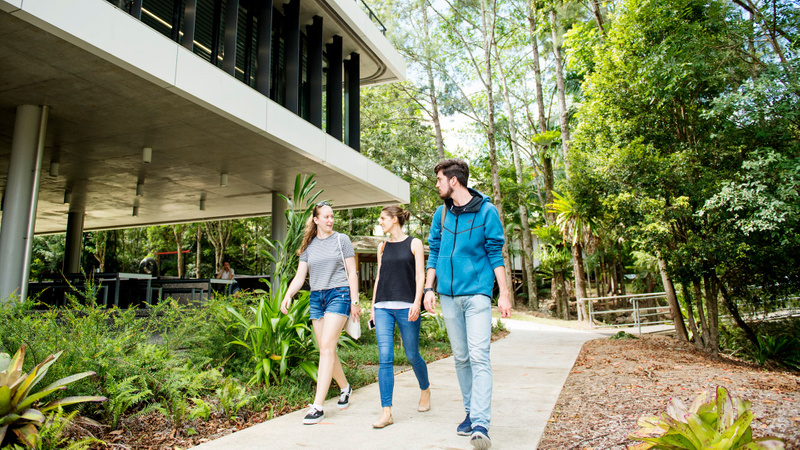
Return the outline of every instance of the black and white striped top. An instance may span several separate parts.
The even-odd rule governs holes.
[[[354,250],[350,238],[346,235],[334,231],[329,237],[322,239],[314,237],[306,249],[300,256],[300,261],[308,262],[310,286],[312,291],[325,290],[340,287],[349,287],[349,284],[342,258],[355,257]],[[341,253],[339,246],[341,241]]]

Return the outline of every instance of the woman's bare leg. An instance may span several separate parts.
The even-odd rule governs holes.
[[[337,354],[337,346],[339,337],[348,317],[337,314],[327,314],[321,319],[312,321],[319,348],[320,356],[318,368],[318,375],[316,391],[314,402],[315,405],[323,405],[326,396],[332,379],[335,377],[337,383],[343,388],[347,386],[347,381]]]

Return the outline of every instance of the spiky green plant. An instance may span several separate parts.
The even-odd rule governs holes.
[[[85,402],[96,402],[105,401],[106,397],[98,396],[81,396],[67,397],[53,400],[42,406],[37,406],[37,402],[56,391],[65,389],[66,385],[81,379],[95,374],[95,372],[89,371],[73,375],[57,380],[34,394],[33,389],[46,375],[49,369],[57,360],[63,352],[48,356],[28,374],[22,371],[26,346],[23,344],[12,358],[6,353],[0,353],[0,447],[7,438],[14,437],[7,432],[12,431],[18,441],[24,445],[31,447],[36,447],[38,429],[45,421],[45,413],[60,407]]]
[[[688,409],[678,398],[672,398],[668,403],[666,411],[660,416],[642,416],[637,422],[642,428],[630,434],[629,439],[644,442],[628,447],[631,450],[664,449],[680,449],[697,450],[706,449],[721,450],[736,449],[759,450],[776,450],[785,448],[783,440],[771,436],[753,439],[751,424],[754,417],[750,409],[751,403],[730,394],[726,388],[719,386],[715,392],[708,390],[701,392]]]

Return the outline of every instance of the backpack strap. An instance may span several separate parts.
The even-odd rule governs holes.
[[[447,208],[445,204],[443,204],[441,218],[440,237],[443,236],[443,232],[446,214],[447,212]]]

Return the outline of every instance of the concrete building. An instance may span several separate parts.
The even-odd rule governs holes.
[[[404,181],[359,153],[359,86],[404,80],[405,62],[382,33],[381,25],[361,0],[147,0],[0,0],[0,189],[3,195],[0,228],[0,301],[15,293],[25,295],[29,270],[32,235],[67,232],[64,272],[78,272],[82,232],[92,230],[271,215],[276,238],[285,231],[284,206],[277,193],[290,194],[297,173],[315,174],[318,186],[337,209],[409,201],[409,187]]]

